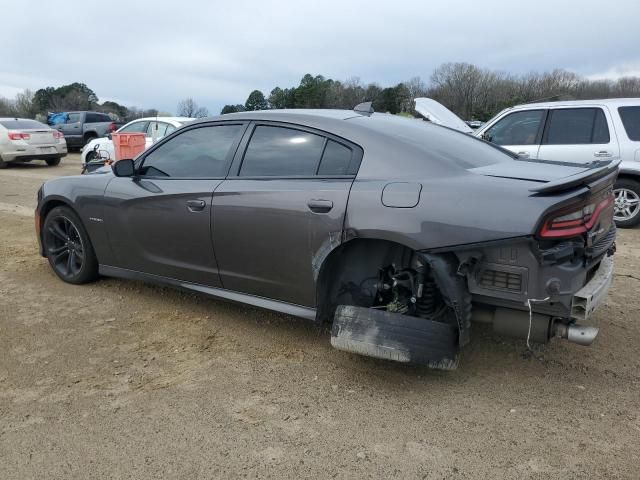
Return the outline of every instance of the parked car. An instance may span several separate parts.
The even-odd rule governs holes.
[[[605,296],[612,278],[615,233],[612,189],[619,168],[616,161],[585,165],[523,159],[499,147],[448,128],[391,115],[371,113],[369,106],[350,111],[286,110],[236,113],[193,122],[163,138],[133,160],[119,160],[108,173],[47,180],[38,192],[36,223],[40,251],[60,279],[73,285],[94,281],[101,275],[142,280],[249,304],[323,322],[333,320],[331,343],[337,348],[371,356],[448,368],[456,367],[459,349],[470,341],[472,314],[491,322],[496,332],[543,343],[555,335],[586,346],[595,338],[598,328],[575,324],[589,318]]]
[[[79,149],[92,140],[96,138],[103,137],[117,129],[116,123],[105,113],[89,111],[77,111],[73,112],[65,112],[64,117],[64,123],[58,123],[51,126],[64,134],[69,149]]]
[[[585,100],[526,104],[504,110],[473,134],[527,158],[553,160],[571,163],[586,164],[603,160],[621,160],[620,173],[614,189],[615,201],[615,221],[619,227],[630,227],[640,223],[640,98],[628,99]]]
[[[34,160],[43,160],[50,166],[55,166],[59,164],[62,157],[67,155],[67,145],[63,134],[42,123],[31,119],[9,118],[0,118],[0,169],[8,167],[10,163],[27,162]]]
[[[171,133],[184,124],[195,119],[184,117],[148,117],[134,120],[126,124],[117,130],[117,133],[133,133],[131,132],[145,133],[146,139],[146,149],[158,140]],[[114,159],[115,157],[113,142],[109,134],[107,137],[93,139],[84,146],[81,153],[81,159],[84,168],[90,162],[95,160]]]

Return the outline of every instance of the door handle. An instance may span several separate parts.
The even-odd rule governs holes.
[[[307,204],[310,210],[315,213],[328,213],[333,207],[333,202],[329,200],[317,199],[309,200]]]
[[[523,151],[521,152],[517,152],[517,155],[524,158],[529,158],[530,156],[531,155],[527,152]]]
[[[605,150],[601,151],[594,152],[594,157],[599,157],[597,158],[606,157],[612,157],[612,153],[608,152],[610,151],[603,151]]]
[[[203,211],[206,205],[205,201],[201,200],[188,200],[186,203],[188,210],[192,212]]]

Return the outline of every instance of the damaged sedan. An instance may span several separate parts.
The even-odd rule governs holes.
[[[117,161],[110,172],[49,180],[39,190],[35,224],[41,251],[58,277],[76,285],[96,280],[100,275],[145,281],[241,302],[332,325],[331,342],[335,348],[365,355],[447,369],[456,368],[461,349],[471,340],[471,319],[493,324],[494,331],[530,342],[546,342],[555,336],[588,346],[599,331],[586,323],[605,297],[612,278],[615,238],[613,186],[619,169],[615,161],[581,165],[523,159],[489,143],[442,126],[373,112],[369,105],[359,105],[354,111],[304,110],[245,112],[196,121],[174,131],[134,159]]]

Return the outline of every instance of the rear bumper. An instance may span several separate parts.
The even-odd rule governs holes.
[[[581,289],[573,295],[571,307],[571,318],[579,321],[588,319],[592,314],[602,303],[606,297],[613,278],[614,266],[614,262],[613,255],[603,257],[597,270],[589,282]]]
[[[68,153],[66,144],[62,145],[45,145],[37,146],[31,145],[17,149],[12,151],[4,152],[0,154],[1,159],[5,162],[22,162],[34,160],[42,160],[65,157]]]

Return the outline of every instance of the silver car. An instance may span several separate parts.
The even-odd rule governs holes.
[[[31,119],[9,118],[0,118],[0,169],[8,167],[11,162],[29,162],[33,160],[43,160],[50,166],[55,166],[59,164],[62,157],[67,156],[67,145],[63,134],[42,123]]]

